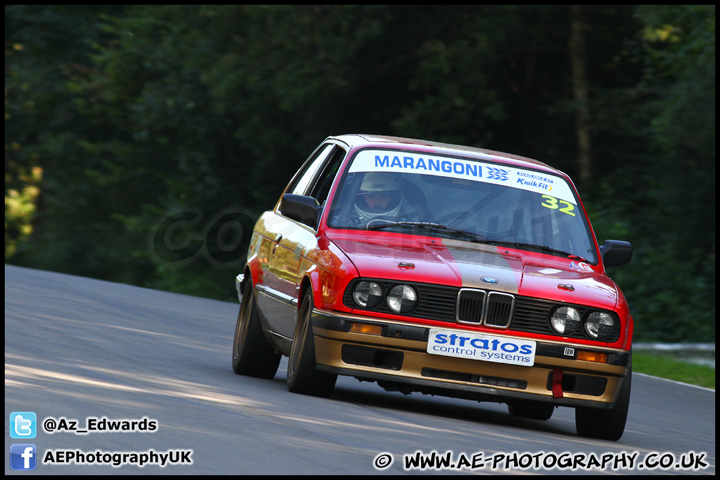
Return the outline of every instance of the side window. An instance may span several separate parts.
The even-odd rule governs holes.
[[[292,183],[286,192],[298,195],[306,195],[310,185],[318,172],[324,164],[326,160],[334,148],[335,145],[329,144],[320,149],[315,157],[308,164],[305,169]]]
[[[309,194],[317,200],[318,204],[322,205],[326,200],[333,182],[339,169],[341,163],[346,155],[346,151],[336,145],[329,156],[327,164],[318,177],[318,178]]]

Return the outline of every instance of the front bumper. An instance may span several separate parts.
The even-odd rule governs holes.
[[[317,369],[377,382],[386,389],[405,393],[418,392],[478,400],[510,403],[525,400],[550,402],[558,406],[612,408],[628,369],[631,354],[624,350],[590,347],[564,342],[537,341],[535,363],[532,367],[444,356],[426,353],[430,326],[417,323],[388,321],[365,317],[314,310],[312,316]],[[607,363],[599,363],[576,358],[580,351],[606,354]],[[359,324],[370,326],[377,334],[357,333],[350,328]],[[452,326],[441,327],[447,330],[456,330],[459,334],[469,332]]]

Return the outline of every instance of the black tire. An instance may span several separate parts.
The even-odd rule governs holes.
[[[314,337],[312,332],[311,317],[313,306],[312,292],[308,291],[303,297],[293,338],[292,346],[287,369],[287,387],[290,392],[323,397],[327,397],[332,393],[337,379],[337,375],[317,370],[314,343]]]
[[[540,420],[546,420],[550,419],[554,411],[554,406],[552,403],[529,401],[521,401],[508,404],[508,410],[510,415],[516,417],[526,418]]]
[[[613,409],[609,410],[604,410],[589,408],[576,408],[575,414],[576,422],[576,428],[578,435],[585,437],[595,438],[614,441],[619,440],[623,435],[629,408],[629,404],[631,388],[632,368],[629,368],[628,373],[624,380],[616,403]]]
[[[232,366],[235,373],[259,378],[272,379],[277,372],[281,356],[269,343],[265,337],[258,316],[254,295],[254,290],[251,279],[247,278],[243,292],[242,302],[239,310],[233,343]]]

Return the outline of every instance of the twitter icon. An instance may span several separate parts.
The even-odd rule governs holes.
[[[37,418],[35,412],[12,412],[10,415],[10,422],[9,429],[11,438],[22,439],[31,439],[36,437],[37,429]]]

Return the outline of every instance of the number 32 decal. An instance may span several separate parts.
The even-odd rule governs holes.
[[[544,200],[541,204],[541,206],[551,209],[559,209],[559,211],[575,217],[575,213],[573,213],[574,205],[566,201],[558,199],[549,195],[541,195]]]

